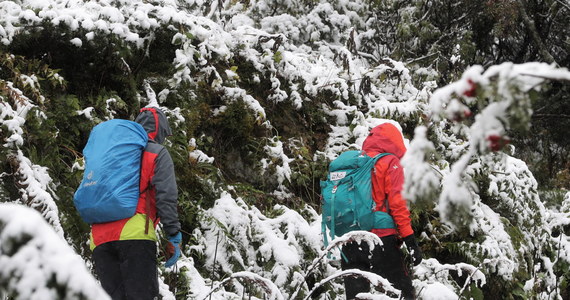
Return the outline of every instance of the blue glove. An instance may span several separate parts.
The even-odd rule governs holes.
[[[180,256],[180,245],[182,237],[181,232],[176,233],[178,234],[168,237],[168,243],[166,247],[166,253],[165,255],[167,260],[164,267],[168,268],[174,265]]]

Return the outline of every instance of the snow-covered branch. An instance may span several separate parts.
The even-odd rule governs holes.
[[[11,204],[0,204],[0,290],[6,292],[10,295],[17,295],[19,299],[110,299],[90,273],[81,257],[74,252],[60,235],[56,234],[53,230],[36,211],[21,205]]]

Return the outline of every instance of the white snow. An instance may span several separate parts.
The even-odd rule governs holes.
[[[32,209],[19,205],[2,203],[0,209],[0,280],[8,285],[8,291],[17,293],[21,299],[57,299],[58,295],[57,285],[63,286],[66,299],[85,297],[85,299],[110,299],[86,267],[82,258],[78,255],[74,251],[61,236],[57,235],[45,221],[42,216]],[[54,287],[45,284],[53,281]]]
[[[408,151],[402,162],[406,170],[404,193],[411,205],[434,204],[441,225],[418,229],[417,236],[435,243],[445,241],[459,226],[467,226],[470,239],[454,245],[477,265],[463,263],[443,264],[434,258],[427,258],[414,269],[414,283],[420,299],[458,299],[470,282],[480,287],[486,284],[490,275],[510,280],[521,267],[533,276],[523,284],[528,292],[540,284],[556,290],[556,263],[570,263],[570,239],[564,234],[553,236],[553,232],[570,223],[570,192],[560,207],[550,209],[541,202],[536,181],[524,162],[504,153],[495,153],[489,138],[493,136],[505,137],[511,127],[525,128],[532,113],[528,92],[547,80],[570,80],[570,71],[543,63],[503,64],[484,69],[481,65],[468,67],[459,80],[439,88],[434,83],[439,74],[432,68],[410,70],[407,65],[384,56],[386,45],[379,45],[374,53],[354,52],[346,48],[346,37],[352,36],[357,48],[369,37],[376,34],[372,28],[358,31],[366,21],[360,17],[369,6],[357,1],[315,1],[310,8],[303,1],[289,0],[279,2],[282,11],[274,11],[275,0],[239,2],[194,0],[174,1],[21,0],[0,2],[0,42],[7,47],[20,34],[26,34],[46,21],[70,31],[65,40],[80,50],[99,38],[115,37],[133,48],[145,49],[155,30],[172,30],[175,50],[168,87],[156,94],[152,79],[144,83],[145,104],[152,106],[164,105],[168,96],[182,86],[211,81],[211,88],[221,95],[222,104],[213,114],[221,114],[233,101],[242,101],[254,115],[258,124],[273,130],[266,109],[272,105],[290,105],[291,109],[301,110],[317,97],[329,97],[318,110],[330,119],[327,144],[314,155],[314,160],[336,158],[343,150],[360,148],[370,129],[384,122],[392,122],[403,132],[398,120],[405,120],[416,127],[412,141],[405,140]],[[342,281],[337,279],[350,272],[339,272],[338,261],[324,259],[328,251],[335,252],[338,246],[350,239],[374,243],[376,238],[359,232],[333,240],[329,249],[323,249],[320,216],[309,206],[301,213],[280,205],[262,210],[251,205],[229,188],[222,189],[214,207],[199,210],[199,223],[192,234],[192,243],[177,265],[187,276],[193,299],[207,296],[213,286],[212,299],[239,298],[248,281],[260,283],[269,299],[287,299],[290,295],[282,287],[297,286],[302,290],[308,265],[317,269],[333,291],[342,294]],[[10,153],[20,197],[8,201],[36,208],[42,215],[20,206],[0,203],[0,240],[0,276],[7,278],[10,286],[28,299],[54,299],[53,291],[40,284],[55,274],[55,281],[68,285],[70,293],[84,293],[89,300],[106,298],[82,261],[65,242],[55,192],[56,186],[49,174],[50,170],[30,160],[23,148],[26,143],[26,119],[31,111],[42,121],[48,117],[40,110],[42,99],[35,103],[10,81],[4,81],[8,96],[0,96],[0,124],[5,130],[2,146]],[[263,144],[262,176],[274,176],[279,188],[271,194],[281,201],[296,201],[296,197],[287,187],[293,176],[297,157],[287,155],[292,143],[275,133]],[[245,60],[253,69],[251,84],[267,84],[266,98],[260,99],[241,86],[240,70],[232,67],[234,58]],[[201,274],[188,254],[193,251],[204,257],[206,269],[219,268],[222,275],[230,273],[229,279]],[[213,165],[215,159],[196,147],[196,140],[189,137],[190,160]],[[479,98],[486,100],[470,125],[460,121]],[[180,109],[163,107],[177,128],[187,121]],[[108,98],[102,119],[114,119],[119,99]],[[23,74],[18,79],[28,87],[38,89],[40,79],[32,74]],[[31,237],[15,255],[5,255],[15,245],[11,239]],[[75,112],[89,120],[96,118],[94,107],[82,107]],[[381,277],[359,272],[375,283],[390,286]],[[474,182],[482,177],[489,181],[487,190],[479,190]],[[464,286],[458,286],[453,276],[465,276],[469,279]],[[388,299],[386,295],[372,293],[362,296],[368,299]],[[175,298],[162,282],[161,293],[167,299]],[[307,255],[316,255],[325,261],[305,262]],[[460,64],[463,58],[454,50],[452,62]],[[526,258],[529,253],[537,257],[530,266]],[[557,251],[557,258],[547,257],[548,251]],[[416,80],[416,74],[426,78],[422,83]],[[78,161],[71,169],[82,169]],[[546,299],[544,292],[537,298]]]
[[[83,44],[81,39],[77,38],[74,38],[70,40],[70,44],[71,43],[75,46],[79,48],[83,45],[81,44]]]

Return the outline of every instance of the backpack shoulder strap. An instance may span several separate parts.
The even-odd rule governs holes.
[[[147,181],[145,189],[141,191],[140,192],[141,197],[144,193],[145,201],[145,212],[146,216],[145,225],[145,235],[148,235],[149,231],[150,215],[150,207],[151,203],[150,194],[151,183]],[[149,154],[146,150],[150,142],[146,142],[148,143],[142,151],[140,166],[141,178],[141,182],[140,182],[142,185],[143,175],[142,173],[143,169],[143,165],[145,162],[145,156]]]
[[[376,172],[375,163],[380,159],[383,157],[390,155],[395,155],[391,153],[380,153],[373,157],[373,159],[375,162],[373,168],[374,175]],[[386,210],[389,214],[390,209],[389,207],[389,203],[387,198],[385,198],[384,201],[386,209]]]
[[[376,161],[381,158],[388,155],[395,155],[391,153],[380,153],[376,155],[372,158]]]

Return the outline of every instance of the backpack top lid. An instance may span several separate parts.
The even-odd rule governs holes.
[[[95,126],[91,131],[88,142],[83,151],[86,160],[92,160],[96,161],[107,156],[123,156],[127,152],[146,147],[148,140],[147,131],[139,124],[132,121],[120,119],[113,119],[101,123]],[[90,162],[86,161],[87,165]]]
[[[329,164],[329,172],[333,172],[343,170],[357,169],[365,165],[371,158],[364,151],[358,150],[350,150],[342,153],[334,160]]]

